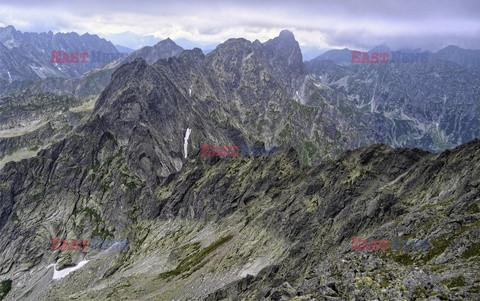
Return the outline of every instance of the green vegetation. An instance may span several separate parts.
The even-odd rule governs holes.
[[[480,293],[480,287],[476,286],[478,287],[471,287],[469,290],[470,293],[474,293],[476,294]]]
[[[101,217],[99,213],[97,213],[94,209],[87,207],[86,207],[82,209],[75,209],[73,212],[74,215],[76,215],[83,212],[84,213],[92,220],[95,220],[96,223],[98,223],[101,221]]]
[[[131,190],[135,190],[137,187],[137,185],[132,181],[133,182],[129,182],[125,184],[128,189]]]
[[[467,209],[467,213],[472,214],[480,213],[480,207],[476,204],[473,203],[469,205]]]
[[[427,295],[427,291],[426,291],[425,287],[424,287],[420,285],[421,286],[417,286],[414,293],[417,297],[425,297]]]
[[[410,255],[404,254],[392,254],[392,258],[394,261],[404,265],[411,265],[414,263],[414,259],[409,256]]]
[[[280,138],[284,139],[293,137],[292,136],[292,125],[291,127],[290,123],[286,123],[285,127],[282,130],[279,134]]]
[[[450,245],[450,239],[447,237],[449,236],[445,234],[440,236],[430,244],[431,246],[428,251],[425,257],[423,258],[425,262],[427,262],[436,257],[444,252],[446,248]]]
[[[460,275],[460,276],[448,279],[449,280],[444,280],[443,283],[449,288],[465,286],[466,282],[465,281],[465,277],[462,275]]]
[[[431,243],[429,243],[430,246],[433,245],[428,251],[427,255],[423,259],[424,262],[428,262],[430,260],[443,253],[450,244],[450,243],[454,238],[471,229],[480,226],[480,221],[476,221],[476,222],[468,226],[461,226],[455,229],[452,233],[448,234],[444,234],[440,236],[435,240]],[[472,245],[469,250],[467,250],[464,254],[465,257],[471,254],[476,254],[470,252],[475,252],[475,248],[479,246]],[[478,249],[477,250],[478,255]]]
[[[302,162],[304,165],[308,165],[312,160],[317,153],[318,151],[315,145],[315,144],[310,141],[306,141],[304,144],[302,155]]]
[[[39,144],[37,144],[35,145],[28,150],[32,151],[38,151],[38,149],[42,146]]]
[[[106,168],[110,167],[110,166],[115,159],[117,159],[116,168],[120,168],[121,164],[125,162],[125,159],[123,155],[123,149],[121,148],[113,155],[108,157],[102,165],[99,160],[96,159],[92,167],[93,172],[96,173],[102,168],[106,167]],[[108,132],[104,135],[109,139],[114,140],[114,135]]]
[[[138,248],[143,244],[146,239],[148,235],[148,234],[147,232],[143,238],[138,240],[137,242],[136,240],[135,247]]]
[[[18,215],[17,215],[15,211],[12,215],[11,220],[14,221],[18,221],[19,219]]]
[[[0,300],[4,299],[4,298],[8,293],[11,289],[12,280],[8,279],[9,280],[2,281],[0,284]]]
[[[99,237],[103,239],[106,239],[108,237],[113,237],[113,234],[109,232],[109,231],[105,229],[99,230],[98,227],[97,228],[96,227],[92,233],[92,236],[95,237]]]
[[[175,269],[167,272],[161,273],[157,278],[165,279],[179,275],[185,272],[188,274],[184,275],[187,277],[197,270],[204,266],[207,262],[202,262],[207,256],[224,244],[231,240],[233,237],[232,235],[228,235],[211,244],[207,247],[188,256],[179,263]]]
[[[43,198],[44,198],[45,194],[45,192],[41,192],[36,194],[32,197],[33,201],[38,201]]]
[[[298,109],[302,114],[307,114],[312,113],[319,110],[317,109],[319,108],[315,107],[301,104],[296,101],[292,101],[292,106],[294,109]],[[306,115],[305,118],[307,117]]]
[[[424,223],[424,226],[426,231],[430,230],[431,227],[436,220],[437,219],[432,218],[428,220]]]
[[[56,95],[52,93],[44,93],[33,95],[28,95],[28,93],[23,94],[19,94],[12,96],[10,101],[5,104],[0,106],[0,113],[4,112],[25,111],[61,111],[65,112],[69,110],[69,108],[82,104],[82,100],[69,96],[62,96]]]
[[[473,256],[479,256],[480,254],[480,243],[478,243],[471,245],[462,255],[462,257],[467,259]]]
[[[110,140],[116,141],[115,136],[110,132],[105,132],[105,133],[104,135]]]
[[[66,133],[72,130],[73,128],[74,127],[69,124],[65,124],[60,130],[60,132],[65,133]]]
[[[104,193],[106,193],[110,188],[109,184],[105,183],[104,182],[101,186],[103,194]]]
[[[419,210],[419,212],[423,212],[428,209],[434,209],[441,210],[439,209],[445,210],[447,206],[451,205],[452,204],[454,200],[452,199],[453,200],[444,201],[433,204],[430,204],[422,206]]]
[[[115,159],[115,155],[113,156],[111,156],[107,158],[104,164],[107,166],[109,166],[114,159]]]
[[[98,172],[98,171],[100,167],[100,162],[97,160],[95,160],[94,165],[93,163],[92,169],[94,173]]]
[[[314,104],[319,106],[327,103],[324,97],[317,92],[316,92],[312,95],[311,99],[314,103]]]
[[[7,151],[7,155],[10,156],[16,152],[20,149],[18,146],[16,146],[12,148]]]

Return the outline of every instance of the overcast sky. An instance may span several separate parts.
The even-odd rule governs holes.
[[[43,32],[41,31],[89,33],[110,39],[114,43],[134,48],[168,37],[175,39],[186,39],[204,45],[222,42],[231,37],[243,37],[252,41],[258,39],[263,42],[278,35],[283,28],[291,30],[301,45],[326,49],[347,47],[351,49],[365,50],[384,43],[394,49],[415,48],[435,51],[452,43],[463,48],[480,49],[480,0],[456,1],[439,0],[431,1],[414,0],[344,1],[340,0],[296,1],[265,1],[259,0],[237,1],[182,1],[124,0],[117,1],[99,0],[63,1],[53,0],[0,0],[0,28],[10,24],[22,31]],[[126,35],[118,35],[129,31],[130,38]]]

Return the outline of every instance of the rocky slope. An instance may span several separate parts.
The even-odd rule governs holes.
[[[131,61],[137,58],[142,58],[151,64],[160,59],[165,59],[173,56],[177,56],[184,50],[168,38],[151,47],[149,46],[142,48],[107,64],[95,64],[94,67],[74,78],[66,78],[53,76],[39,80],[21,80],[6,84],[0,84],[0,95],[9,95],[26,91],[30,93],[53,93],[59,95],[68,95],[82,98],[98,96],[108,84],[113,73],[117,69],[123,64]]]
[[[95,100],[91,98],[90,102],[85,102],[73,97],[65,96],[60,96],[49,93],[41,94],[34,94],[22,93],[6,97],[0,98],[0,167],[3,167],[4,163],[14,160],[15,161],[34,156],[38,150],[44,148],[57,141],[62,139],[73,129],[85,121],[89,116],[91,112],[88,108],[89,103],[93,104]]]
[[[479,92],[480,74],[475,70],[433,56],[425,63],[353,64],[347,67],[335,64],[328,60],[318,59],[308,62],[307,66],[312,74],[314,84],[330,91],[330,98],[335,98],[344,103],[347,109],[345,115],[359,125],[359,131],[379,142],[401,147],[415,147],[438,152],[472,140],[480,134],[480,121]]]
[[[265,43],[236,39],[228,40],[206,56],[198,48],[150,65],[144,59],[136,59],[119,67],[96,103],[91,117],[63,139],[39,152],[36,157],[6,164],[0,173],[0,283],[5,290],[12,285],[4,300],[119,300],[273,300],[398,299],[429,298],[433,300],[479,298],[479,276],[480,216],[479,182],[480,140],[475,140],[450,151],[434,154],[417,149],[397,149],[378,144],[343,153],[337,160],[325,160],[346,149],[370,142],[354,123],[355,119],[341,119],[341,113],[351,107],[334,89],[320,85],[304,69],[297,43],[287,31]],[[427,251],[351,251],[351,239],[356,237],[369,240],[396,237],[429,241]],[[201,157],[201,143],[216,145],[279,145],[278,155],[271,157]],[[128,251],[51,250],[51,237],[66,239],[88,239],[95,237],[129,241]],[[89,261],[78,270],[59,280],[53,280],[54,269],[64,269],[79,264]],[[192,130],[185,150],[184,138],[187,128]],[[321,158],[322,164],[308,165]]]
[[[0,168],[8,161],[15,161],[34,156],[38,150],[48,146],[52,143],[64,138],[71,130],[84,122],[89,116],[100,93],[110,81],[111,76],[115,70],[125,63],[141,57],[150,62],[178,55],[184,50],[168,39],[150,47],[146,47],[114,62],[97,68],[76,79],[58,78],[53,77],[39,81],[15,81],[0,93],[8,96],[0,97]]]
[[[15,81],[30,80],[37,80],[49,77],[62,77],[71,78],[80,76],[87,71],[95,68],[106,63],[97,63],[90,59],[87,63],[52,63],[52,51],[62,51],[70,55],[75,52],[81,53],[84,52],[92,56],[94,51],[106,53],[119,53],[112,43],[100,38],[96,35],[85,34],[80,36],[76,33],[33,33],[17,31],[12,25],[0,29],[0,82],[2,86]]]

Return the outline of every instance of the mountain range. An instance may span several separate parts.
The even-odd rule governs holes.
[[[480,196],[479,84],[478,71],[453,53],[424,64],[367,64],[347,65],[335,60],[335,55],[304,62],[298,42],[290,31],[284,30],[277,37],[263,43],[240,38],[228,39],[206,55],[199,49],[184,50],[169,39],[133,52],[126,57],[96,68],[76,78],[49,78],[8,83],[0,101],[0,127],[9,131],[0,140],[3,153],[30,146],[28,141],[47,141],[23,159],[5,163],[0,172],[0,296],[7,300],[116,300],[385,300],[389,299],[474,300],[480,297]],[[201,157],[201,145],[278,145],[278,155],[266,157]],[[52,239],[83,240],[95,237],[113,240],[128,240],[128,250],[51,250]],[[427,240],[427,250],[352,250],[352,237],[367,240]],[[40,120],[47,123],[19,134],[18,124],[36,124]],[[58,273],[74,267],[79,269],[57,281]]]
[[[70,55],[75,52],[80,53],[89,53],[91,57],[93,52],[112,53],[119,53],[112,43],[100,38],[96,35],[84,34],[80,36],[76,33],[32,33],[28,32],[22,33],[10,25],[0,29],[0,82],[2,85],[19,80],[36,80],[49,77],[60,77],[71,78],[80,76],[87,71],[99,66],[101,63],[94,62],[82,63],[52,63],[52,51],[60,51]]]

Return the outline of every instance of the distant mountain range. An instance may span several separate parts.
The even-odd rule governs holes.
[[[315,85],[330,95],[327,99],[335,99],[348,109],[348,118],[356,120],[355,122],[365,135],[372,137],[374,141],[382,142],[401,147],[418,147],[432,151],[440,151],[469,141],[480,136],[480,74],[476,66],[480,51],[468,51],[451,46],[429,55],[427,63],[371,64],[350,64],[351,55],[348,49],[330,51],[306,63]],[[377,48],[377,52],[389,52],[388,47]]]
[[[124,53],[128,54],[136,50],[130,48],[119,45],[115,45],[116,49],[121,53]]]
[[[57,77],[72,78],[77,77],[90,70],[104,64],[91,62],[87,63],[52,63],[52,51],[62,51],[70,55],[75,52],[82,53],[89,53],[91,57],[93,51],[107,53],[118,53],[118,51],[112,43],[100,38],[96,35],[84,34],[80,36],[76,33],[31,33],[27,32],[23,33],[17,30],[12,26],[8,26],[0,29],[0,84],[11,83],[17,80],[36,80],[48,77]]]
[[[428,54],[429,60],[447,61],[455,63],[461,66],[464,66],[470,69],[480,70],[480,50],[473,50],[463,49],[457,46],[450,45],[434,53],[427,51],[424,52]],[[318,61],[329,60],[338,65],[347,66],[351,64],[352,58],[351,49],[345,48],[338,50],[330,50],[317,57],[310,61],[310,63],[314,63]],[[388,52],[391,59],[393,50],[386,46],[382,45],[383,46],[378,46],[367,52],[369,53],[378,52]],[[421,52],[420,50],[406,49],[398,50],[407,53],[417,53]]]
[[[184,50],[169,39],[158,42],[155,46],[147,46],[135,51],[130,52],[127,56],[118,59],[107,64],[96,64],[96,67],[79,76],[70,78],[60,77],[50,77],[35,80],[29,79],[18,80],[11,83],[0,83],[0,96],[21,91],[28,91],[28,93],[38,93],[51,92],[57,94],[62,94],[71,95],[82,98],[94,95],[98,95],[106,86],[110,80],[110,77],[115,70],[124,63],[131,61],[138,57],[142,57],[150,63],[152,63],[159,59],[163,59],[180,54]],[[76,65],[74,64],[63,64],[66,65]]]

